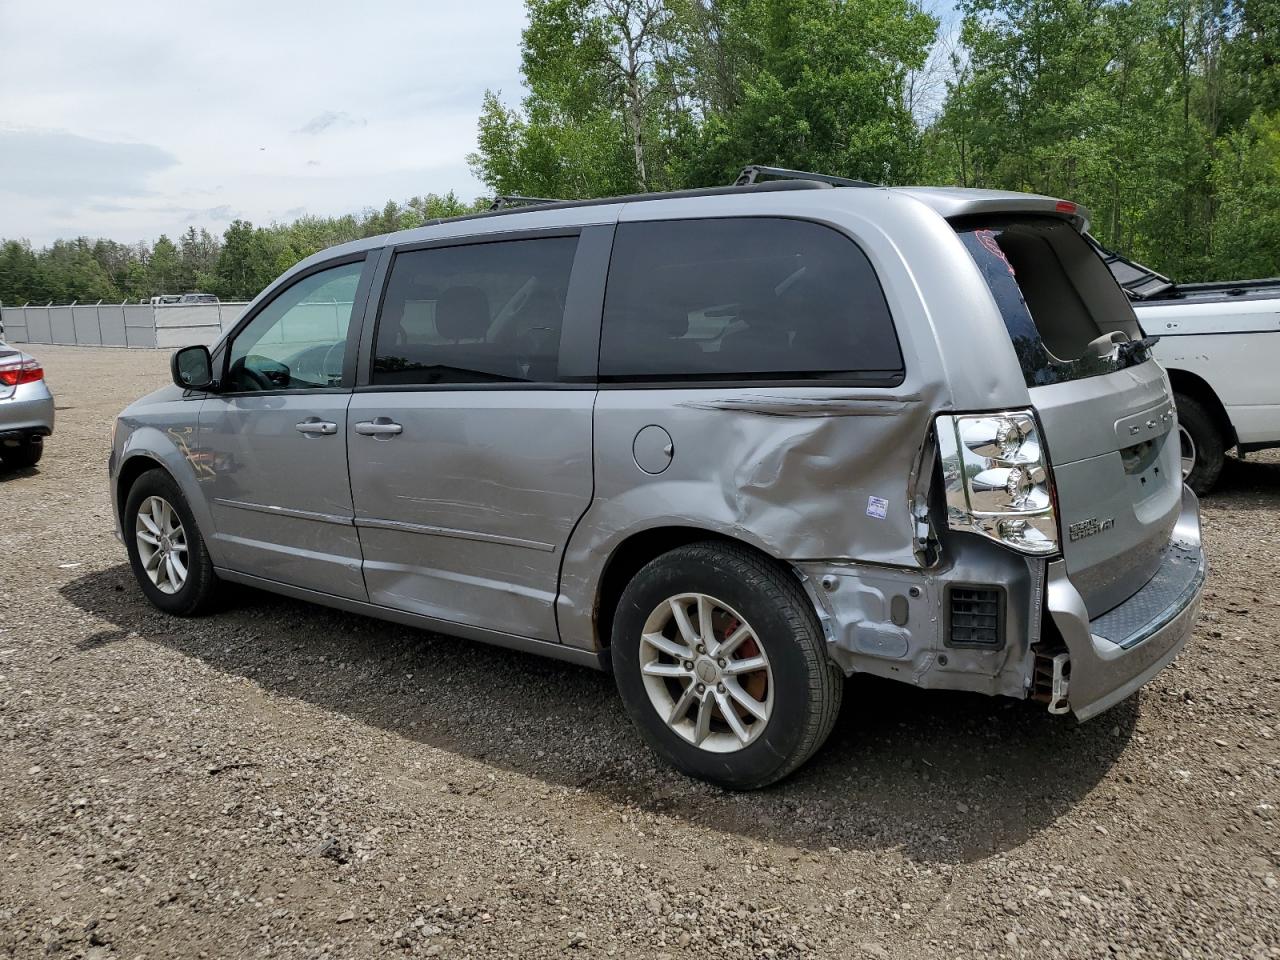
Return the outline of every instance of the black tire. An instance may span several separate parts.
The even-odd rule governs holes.
[[[131,566],[142,591],[155,606],[169,614],[186,617],[198,615],[207,611],[212,607],[219,582],[216,576],[203,539],[187,502],[175,480],[163,469],[152,469],[140,475],[129,491],[124,508],[122,527]],[[138,513],[143,503],[150,497],[160,497],[171,505],[181,522],[185,536],[187,577],[181,588],[172,593],[166,593],[153,584],[144,568],[137,541]]]
[[[756,789],[782,779],[806,762],[829,736],[840,709],[844,678],[828,657],[821,627],[799,582],[768,559],[740,545],[706,541],[678,548],[646,564],[626,587],[613,620],[611,660],[619,691],[629,714],[650,746],[669,763],[687,774],[730,789]],[[651,700],[641,672],[641,638],[647,619],[668,599],[684,593],[704,593],[733,608],[751,627],[767,657],[772,675],[773,708],[762,728],[745,746],[730,752],[712,752],[695,745],[672,729]]]
[[[1196,494],[1202,496],[1210,492],[1216,483],[1223,468],[1225,453],[1224,439],[1212,415],[1200,401],[1186,394],[1178,393],[1174,397],[1179,425],[1194,445],[1194,465],[1190,473],[1184,480]],[[1185,456],[1187,452],[1184,438],[1178,437]]]
[[[18,469],[34,467],[41,459],[43,452],[43,437],[32,438],[13,447],[5,446],[0,446],[0,460],[12,468]]]

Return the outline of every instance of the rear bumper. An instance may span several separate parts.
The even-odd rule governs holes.
[[[35,383],[19,385],[10,397],[0,400],[0,441],[9,442],[50,435],[53,431],[55,412],[53,397],[43,380]]]
[[[1194,626],[1208,569],[1201,545],[1198,500],[1184,485],[1181,511],[1160,567],[1148,583],[1117,607],[1091,620],[1081,596],[1068,577],[1064,560],[1047,565],[1047,608],[1066,645],[1070,658],[1068,701],[1071,711],[1083,722],[1121,702],[1158,673],[1181,651]]]

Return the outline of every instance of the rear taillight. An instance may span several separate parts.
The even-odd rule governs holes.
[[[999,413],[939,416],[936,421],[947,499],[948,527],[976,533],[1027,554],[1048,555],[1060,550],[1052,478],[1034,414],[1026,409]]]
[[[43,379],[43,370],[37,360],[27,360],[14,364],[0,365],[0,385],[11,387],[23,384],[39,381]]]

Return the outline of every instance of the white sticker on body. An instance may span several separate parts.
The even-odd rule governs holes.
[[[869,496],[866,511],[867,516],[878,519],[885,519],[887,515],[888,502],[886,499],[874,496]]]

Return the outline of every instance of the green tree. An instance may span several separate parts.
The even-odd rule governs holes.
[[[529,23],[522,36],[522,71],[529,93],[520,109],[504,106],[496,93],[486,91],[479,122],[477,152],[469,158],[476,175],[499,193],[520,193],[558,197],[593,196],[675,186],[667,169],[685,66],[682,39],[686,25],[675,8],[662,0],[527,0]]]
[[[45,302],[49,297],[48,291],[43,285],[38,259],[28,243],[15,240],[9,240],[0,245],[0,303],[20,305],[30,301]]]
[[[148,280],[152,296],[181,292],[182,267],[178,249],[166,235],[162,234],[153,246],[147,265]]]
[[[63,302],[95,302],[101,299],[115,300],[120,298],[120,293],[103,267],[93,256],[91,243],[84,237],[73,241],[56,241],[38,257],[38,268],[41,291],[52,300]]]
[[[719,80],[703,101],[726,96],[734,107],[723,113],[712,112],[695,144],[697,158],[690,179],[721,183],[748,160],[831,173],[880,182],[906,182],[914,178],[920,163],[918,130],[907,103],[907,84],[910,73],[923,67],[938,24],[909,0],[741,0],[720,5],[723,24],[719,43],[729,51],[716,57],[730,76],[728,94],[720,89],[726,81]]]
[[[1257,112],[1242,128],[1222,138],[1214,165],[1213,180],[1217,193],[1217,214],[1213,239],[1213,263],[1228,276],[1236,278],[1280,276],[1280,110],[1269,113]]]
[[[221,243],[204,228],[197,230],[194,226],[188,228],[179,240],[178,247],[179,268],[177,286],[185,292],[199,289],[210,284],[214,275]]]
[[[919,135],[908,104],[907,78],[924,64],[937,24],[910,0],[528,0],[530,23],[522,38],[522,70],[530,93],[519,109],[504,105],[496,93],[486,93],[478,126],[478,149],[470,159],[475,174],[498,192],[568,197],[723,183],[751,160],[875,179],[905,180],[919,167]]]
[[[963,51],[942,112],[925,133],[931,177],[972,186],[1014,189],[1069,197],[1087,205],[1094,214],[1093,229],[1103,241],[1175,276],[1190,280],[1223,269],[1209,260],[1215,203],[1211,173],[1216,140],[1229,122],[1240,80],[1223,67],[1236,15],[1213,0],[964,0]]]

